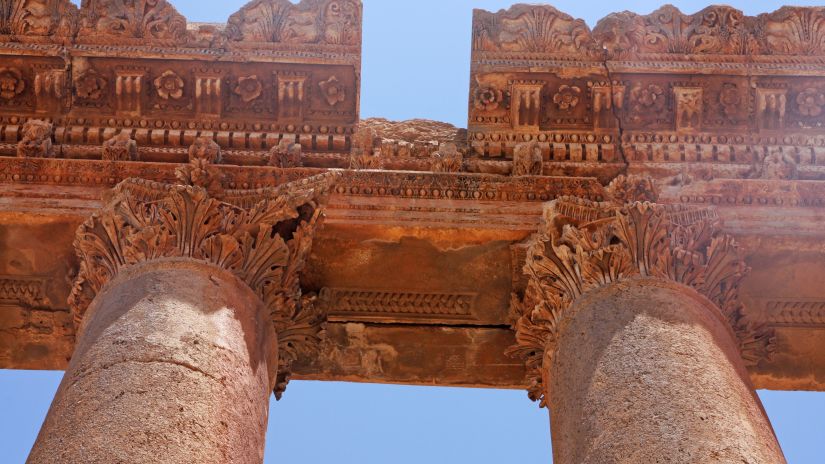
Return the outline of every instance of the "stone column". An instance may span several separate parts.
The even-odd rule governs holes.
[[[298,278],[320,213],[319,198],[328,187],[329,175],[276,190],[229,195],[220,202],[202,188],[164,185],[130,180],[117,187],[112,203],[80,227],[75,245],[82,264],[70,300],[78,325],[78,340],[73,357],[28,460],[32,463],[96,462],[165,463],[262,463],[270,393],[282,389],[296,355],[310,351],[319,338],[321,316],[310,302],[301,296]]]
[[[771,333],[746,321],[737,299],[736,289],[747,269],[732,238],[716,233],[716,219],[713,211],[674,209],[647,203],[633,203],[622,206],[571,199],[553,201],[547,208],[544,226],[529,246],[525,268],[529,284],[522,298],[515,298],[517,345],[510,350],[526,359],[533,378],[531,396],[550,407],[554,462],[583,464],[656,462],[785,463],[783,456],[768,419],[748,376],[744,359],[753,362],[770,353]]]

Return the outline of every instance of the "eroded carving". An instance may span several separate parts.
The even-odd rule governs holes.
[[[0,70],[0,97],[6,100],[10,100],[21,94],[26,89],[26,84],[21,71],[17,68],[2,67]]]
[[[624,204],[636,202],[649,202],[654,203],[658,201],[659,197],[659,190],[654,179],[648,176],[630,175],[620,175],[608,185],[607,190],[613,200],[618,204]]]
[[[187,26],[186,19],[178,13],[172,5],[166,0],[84,0],[81,12],[80,28],[78,36],[87,40],[95,41],[108,40],[106,36],[125,39],[160,40],[185,42],[187,35]]]
[[[0,4],[0,35],[24,36],[33,37],[45,37],[52,36],[58,38],[64,38],[73,36],[76,29],[78,11],[77,7],[68,0],[2,0]]]
[[[507,10],[502,10],[497,13],[476,10],[474,18],[473,39],[474,50],[487,51],[532,52],[567,54],[590,53],[594,46],[590,31],[583,20],[574,18],[548,5],[530,5],[518,4]]]
[[[255,291],[268,308],[278,336],[280,350],[278,395],[285,386],[291,364],[300,355],[317,348],[323,318],[311,299],[302,294],[298,276],[304,265],[321,212],[323,198],[336,176],[332,173],[269,190],[248,193],[253,206],[245,208],[235,204],[247,202],[241,192],[231,197],[232,203],[211,197],[207,191],[199,187],[161,184],[135,179],[124,181],[115,189],[113,199],[102,211],[94,215],[79,228],[74,244],[81,264],[69,301],[76,323],[80,322],[88,306],[103,286],[125,268],[143,262],[166,258],[184,258],[205,262],[233,273]]]
[[[102,144],[102,159],[108,161],[139,161],[138,149],[136,141],[132,139],[130,132],[126,131],[121,132]]]
[[[293,168],[302,166],[302,146],[299,144],[291,142],[285,139],[279,142],[279,144],[270,151],[269,165],[281,168]]]
[[[172,71],[167,70],[154,80],[154,86],[158,95],[165,100],[180,100],[183,96],[185,83],[182,78]]]
[[[304,0],[297,5],[285,0],[256,0],[249,3],[230,17],[227,26],[227,33],[230,40],[237,41],[259,43],[310,44],[359,45],[361,40],[361,2],[357,0]]]
[[[49,158],[54,156],[53,144],[52,139],[53,125],[47,121],[33,119],[26,122],[23,128],[23,136],[17,147],[17,156],[28,158]]]
[[[675,209],[647,202],[628,203],[621,206],[564,197],[547,205],[543,224],[539,232],[530,242],[524,270],[529,280],[524,295],[513,296],[512,315],[517,344],[507,352],[525,360],[530,373],[530,397],[545,404],[546,387],[542,382],[542,370],[548,368],[559,334],[560,323],[575,300],[589,290],[638,276],[670,280],[695,289],[718,306],[737,334],[745,361],[749,364],[757,362],[771,351],[773,340],[772,332],[754,324],[745,317],[738,299],[738,286],[748,269],[733,237],[718,233],[718,218],[708,210]]]

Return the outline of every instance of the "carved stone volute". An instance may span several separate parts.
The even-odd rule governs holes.
[[[304,266],[321,214],[326,195],[338,174],[329,173],[266,190],[246,191],[230,191],[221,199],[213,197],[202,187],[163,184],[137,179],[126,180],[116,187],[112,199],[104,209],[87,220],[78,230],[74,245],[80,261],[80,269],[68,302],[78,327],[94,297],[124,269],[145,262],[169,259],[189,259],[207,263],[230,272],[249,285],[269,310],[279,341],[278,389],[285,387],[292,363],[301,355],[311,353],[319,343],[324,318],[312,299],[302,294],[298,276]]]
[[[633,202],[618,206],[614,203],[597,203],[572,197],[564,197],[547,204],[542,228],[530,241],[523,272],[529,277],[524,295],[514,295],[512,299],[511,318],[517,341],[507,354],[526,360],[530,383],[529,396],[545,405],[547,392],[546,374],[560,335],[561,325],[578,298],[588,291],[620,281],[641,277],[663,279],[681,284],[700,293],[717,306],[737,337],[745,364],[754,364],[769,355],[773,342],[773,333],[745,319],[738,297],[738,286],[749,270],[734,239],[719,232],[717,215],[710,209],[674,208],[647,202]]]

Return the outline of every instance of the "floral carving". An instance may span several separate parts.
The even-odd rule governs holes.
[[[329,44],[350,45],[354,45],[360,42],[361,34],[361,3],[353,0],[333,0],[328,2],[324,10],[322,21],[324,26],[324,41]]]
[[[49,158],[54,156],[52,138],[53,126],[51,123],[41,120],[33,119],[26,122],[23,127],[23,136],[17,147],[17,156],[27,158]]]
[[[615,13],[600,21],[594,30],[593,34],[597,41],[612,54],[620,56],[637,53],[719,54],[745,54],[751,49],[752,39],[746,25],[745,16],[741,11],[725,6],[711,6],[693,15],[686,15],[671,5],[667,5],[652,13],[644,16],[629,12]]]
[[[262,94],[263,86],[257,75],[252,75],[250,76],[240,77],[237,84],[234,89],[235,94],[241,97],[241,100],[246,103],[249,103],[259,98]]]
[[[804,116],[815,117],[821,115],[823,112],[823,106],[825,106],[825,93],[815,88],[806,88],[796,96],[796,100],[799,113]]]
[[[761,53],[768,54],[791,55],[825,55],[825,8],[821,7],[803,8],[786,6],[772,13],[760,15],[755,35],[762,45]]]
[[[724,83],[719,95],[719,102],[725,115],[730,118],[739,113],[741,109],[742,100],[742,96],[736,84],[730,83]]]
[[[335,106],[345,100],[346,92],[345,87],[340,82],[336,76],[331,76],[330,78],[319,83],[322,95],[330,106]]]
[[[658,201],[659,195],[659,190],[654,179],[648,176],[628,175],[619,175],[608,185],[607,190],[613,200],[619,204],[624,204],[636,202],[654,202]]]
[[[102,149],[102,159],[109,161],[138,161],[138,151],[136,141],[131,138],[131,133],[124,130],[104,143]]]
[[[165,100],[178,100],[183,97],[184,85],[184,80],[171,70],[167,70],[154,80],[154,85],[157,92],[160,97]]]
[[[0,98],[10,100],[21,94],[26,89],[26,84],[21,71],[15,68],[2,67],[4,68],[0,68]]]
[[[227,35],[232,41],[267,43],[351,45],[358,45],[361,41],[361,2],[354,0],[305,0],[296,5],[286,0],[253,0],[230,17],[227,26]]]
[[[575,108],[579,103],[582,91],[578,86],[561,85],[558,90],[558,91],[553,97],[553,102],[557,105],[558,109],[565,111],[569,111]]]
[[[325,174],[271,190],[251,192],[245,197],[222,201],[212,197],[200,187],[161,184],[135,179],[124,181],[114,191],[113,199],[101,212],[94,215],[79,228],[74,245],[81,264],[69,301],[75,320],[79,324],[88,306],[102,287],[124,269],[139,263],[165,258],[185,258],[207,263],[233,273],[255,291],[268,309],[279,339],[279,378],[275,382],[279,396],[289,375],[288,369],[298,356],[312,351],[320,342],[322,315],[302,294],[299,280],[321,213],[323,199],[335,178],[336,174]],[[237,206],[235,202],[252,205],[248,207]]]
[[[589,29],[583,20],[573,18],[550,6],[539,6],[519,4],[499,13],[492,13],[484,11],[477,11],[474,16],[473,45],[474,50],[491,51],[532,52],[566,54],[589,54],[596,48]]]
[[[81,98],[89,100],[98,100],[103,97],[107,86],[107,80],[94,70],[90,70],[83,73],[78,76],[75,81],[75,86],[76,94]]]
[[[198,137],[189,148],[188,153],[189,160],[202,159],[214,164],[218,164],[222,162],[222,155],[220,146],[212,139],[208,137]]]
[[[734,239],[718,232],[716,216],[707,210],[669,209],[663,206],[645,202],[628,203],[622,206],[566,197],[552,202],[545,211],[545,221],[537,236],[531,240],[524,269],[529,281],[524,296],[513,295],[511,314],[517,342],[507,353],[525,359],[530,375],[529,396],[545,405],[547,392],[541,374],[549,367],[559,335],[560,325],[575,300],[590,290],[633,277],[647,277],[675,281],[702,293],[719,308],[737,334],[744,359],[752,364],[767,355],[773,342],[773,333],[747,321],[738,302],[738,286],[748,269]]]
[[[647,84],[637,83],[631,88],[630,97],[633,103],[646,109],[654,109],[661,110],[664,106],[666,97],[665,97],[663,88],[661,86],[654,84]]]
[[[477,87],[474,92],[473,97],[474,106],[477,110],[486,111],[492,111],[498,109],[503,100],[503,92],[500,90],[493,87]]]

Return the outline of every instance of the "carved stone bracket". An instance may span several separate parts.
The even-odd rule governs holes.
[[[228,271],[247,283],[269,309],[278,339],[280,355],[276,391],[278,398],[286,387],[292,364],[299,356],[312,354],[320,342],[324,317],[312,296],[302,295],[299,277],[312,244],[313,235],[319,223],[326,195],[338,174],[329,173],[267,189],[223,192],[220,199],[214,197],[203,187],[164,184],[130,178],[115,187],[112,199],[104,209],[90,218],[79,228],[74,245],[80,260],[80,269],[69,300],[76,324],[80,323],[89,305],[102,288],[125,268],[144,262],[174,258],[186,258],[205,262]]]
[[[736,335],[746,365],[754,365],[773,351],[773,332],[748,320],[738,299],[738,285],[749,270],[734,239],[718,232],[718,218],[713,210],[669,207],[648,202],[632,202],[618,206],[614,203],[599,203],[572,197],[563,197],[547,204],[541,231],[530,240],[524,269],[528,282],[523,295],[513,294],[511,316],[517,342],[507,353],[525,360],[528,368],[530,398],[546,405],[546,381],[542,377],[552,359],[562,322],[579,297],[590,290],[637,277],[664,279],[682,284],[699,292],[718,307]]]

